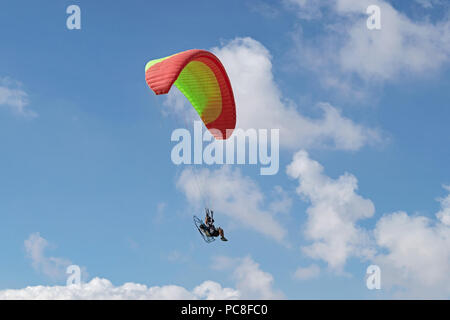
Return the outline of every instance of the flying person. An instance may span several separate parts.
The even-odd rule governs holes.
[[[228,241],[224,236],[224,232],[222,228],[220,227],[217,228],[214,226],[213,211],[211,211],[207,208],[205,209],[206,213],[205,220],[206,229],[211,237],[216,237],[220,236],[222,241]]]
[[[145,67],[145,79],[149,87],[156,95],[167,94],[174,85],[183,93],[215,140],[226,140],[231,136],[236,126],[236,105],[230,80],[222,63],[214,54],[208,51],[196,49],[186,50],[162,58],[150,60]],[[214,227],[213,211],[206,210],[206,216],[204,222],[194,215],[194,224],[207,243],[214,241],[216,237],[220,236],[222,241],[227,241],[222,228]]]

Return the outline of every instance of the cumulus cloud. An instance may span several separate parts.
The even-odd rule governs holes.
[[[397,212],[382,217],[378,222],[374,232],[377,245],[386,253],[380,253],[374,258],[374,262],[381,268],[382,286],[389,289],[393,290],[395,294],[402,297],[421,298],[448,298],[450,294],[450,226],[423,216],[409,216],[404,212]]]
[[[273,276],[269,273],[262,271],[257,263],[247,256],[241,262],[234,272],[234,277],[237,281],[237,287],[240,292],[243,299],[278,299],[283,298],[283,294],[279,291],[273,289],[273,285],[274,281]]]
[[[101,278],[94,278],[89,282],[78,285],[62,286],[41,286],[27,287],[23,289],[10,289],[0,291],[0,299],[4,300],[8,299],[13,300],[75,300],[79,299],[86,300],[174,300],[212,299],[237,299],[240,295],[236,290],[228,288],[222,288],[220,284],[212,281],[206,281],[196,287],[191,291],[179,286],[174,285],[147,287],[146,285],[135,283],[126,283],[121,286],[114,286],[109,280]]]
[[[72,264],[69,260],[63,258],[53,257],[49,257],[45,254],[45,250],[49,247],[48,241],[42,237],[41,237],[39,233],[32,233],[28,239],[24,241],[24,244],[27,255],[31,260],[32,266],[39,272],[40,272],[54,280],[60,280],[66,277],[65,275],[67,267]]]
[[[338,109],[328,103],[318,103],[317,108],[322,111],[322,116],[318,118],[310,118],[301,114],[295,104],[286,101],[276,83],[272,71],[271,54],[260,42],[248,37],[246,38],[237,38],[220,48],[211,49],[220,59],[225,67],[233,85],[237,107],[237,127],[244,129],[253,128],[275,128],[280,129],[280,142],[281,146],[291,149],[302,147],[332,147],[345,150],[356,150],[368,143],[379,140],[379,133],[375,130],[369,129],[357,124],[342,115]]]
[[[201,299],[214,300],[221,300],[240,299],[242,294],[238,290],[230,288],[223,288],[219,283],[212,281],[205,281],[194,289],[193,292],[195,296]]]
[[[346,86],[350,89],[351,85],[358,82],[352,80],[354,75],[367,82],[376,83],[403,78],[407,75],[427,75],[431,72],[438,70],[450,61],[450,21],[446,20],[434,22],[426,21],[414,21],[395,9],[388,2],[379,0],[339,0],[325,3],[327,12],[331,12],[330,17],[333,22],[326,25],[324,35],[315,37],[314,41],[309,41],[303,37],[302,32],[297,32],[294,37],[296,48],[293,53],[299,65],[315,71],[321,75],[323,83],[329,86],[334,86],[340,90]],[[367,15],[366,10],[369,5],[378,5],[381,10],[381,30],[368,30],[366,26]],[[300,11],[306,7],[317,7],[312,1],[290,1],[303,3],[303,7],[297,5],[295,12]],[[426,5],[432,3],[422,1]]]
[[[373,216],[375,209],[373,204],[369,199],[365,199],[356,192],[358,188],[357,180],[353,175],[346,173],[337,179],[333,179],[325,175],[323,167],[316,161],[312,160],[306,151],[301,150],[295,154],[291,163],[287,168],[287,173],[290,177],[298,179],[299,185],[296,191],[303,199],[311,203],[306,212],[308,216],[304,231],[306,238],[312,241],[311,245],[302,248],[304,253],[314,259],[321,259],[327,262],[329,267],[337,271],[341,271],[349,257],[356,256],[366,258],[373,254],[368,233],[357,225],[359,221]]]
[[[149,287],[143,284],[135,283],[126,283],[120,286],[115,286],[109,280],[97,277],[86,283],[66,286],[37,286],[20,289],[14,289],[0,290],[0,300],[8,299],[15,300],[19,299],[62,300],[77,299],[94,300],[98,299],[113,300],[122,300],[126,299],[139,300],[195,300],[199,299],[216,300],[243,299],[276,299],[284,297],[280,291],[273,288],[274,280],[271,274],[263,271],[257,263],[249,257],[235,259],[226,257],[219,257],[217,261],[222,266],[222,270],[230,269],[232,278],[235,282],[235,289],[223,287],[218,283],[210,280],[204,282],[190,290],[180,286],[174,285],[157,286]]]
[[[282,241],[285,237],[286,231],[277,221],[274,217],[278,210],[283,210],[289,201],[283,193],[278,189],[278,195],[280,191],[283,196],[276,199],[271,203],[267,203],[267,199],[256,183],[251,179],[243,175],[239,169],[232,169],[228,166],[224,166],[215,170],[203,169],[194,172],[192,169],[184,169],[177,181],[177,187],[185,194],[188,201],[197,206],[204,201],[208,203],[213,203],[221,215],[231,218],[238,226],[252,229],[278,241]]]
[[[369,199],[365,199],[356,193],[357,181],[355,177],[347,173],[336,179],[332,179],[324,174],[322,165],[311,159],[306,151],[300,151],[295,154],[292,163],[287,167],[287,172],[290,177],[298,179],[299,183],[297,193],[306,201],[310,202],[307,212],[308,216],[304,230],[306,238],[312,241],[311,245],[303,247],[303,252],[309,257],[326,261],[332,270],[341,271],[349,257],[353,256],[365,261],[370,261],[381,268],[382,287],[400,297],[419,298],[448,298],[450,294],[450,225],[448,220],[450,205],[450,195],[439,199],[441,206],[434,219],[423,216],[411,216],[401,211],[385,215],[377,221],[376,226],[373,230],[365,230],[357,225],[360,220],[370,218],[374,213],[374,205]],[[320,270],[316,265],[304,268],[300,267],[293,276],[302,279],[315,276]],[[445,190],[450,191],[450,187],[444,186]]]
[[[4,107],[8,108],[15,114],[21,116],[33,118],[37,116],[37,114],[26,107],[29,103],[28,98],[28,94],[20,88],[20,83],[15,82],[8,78],[0,78],[0,107]]]
[[[393,8],[388,2],[379,1],[382,17],[382,29],[377,32],[368,32],[356,24],[348,32],[349,40],[341,50],[339,58],[343,70],[357,73],[366,78],[373,77],[384,80],[389,79],[403,73],[411,73],[423,74],[427,72],[436,70],[445,63],[450,61],[450,20],[434,24],[430,23],[418,23],[413,21]],[[346,12],[354,12],[359,8],[355,5],[349,4],[341,11]],[[367,5],[374,3],[367,1]]]
[[[252,258],[248,256],[244,258],[232,258],[224,256],[219,256],[213,261],[218,270],[224,270],[233,268],[232,277],[236,282],[236,287],[239,292],[241,299],[280,299],[284,298],[284,294],[280,291],[274,288],[274,279],[271,274],[262,270],[258,264]]]

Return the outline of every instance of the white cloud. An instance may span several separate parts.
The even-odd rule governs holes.
[[[277,198],[272,204],[267,204],[267,200],[257,184],[250,178],[242,175],[239,169],[232,169],[228,166],[224,166],[216,170],[203,169],[194,171],[190,169],[185,169],[181,174],[177,182],[177,186],[186,196],[188,200],[197,207],[205,201],[207,206],[214,204],[213,210],[217,209],[217,213],[221,216],[226,216],[232,219],[238,227],[246,227],[270,237],[278,241],[282,241],[285,237],[286,231],[276,220],[274,216],[280,208],[280,203]],[[286,195],[283,195],[281,199],[286,206]],[[270,210],[271,206],[273,211]]]
[[[321,259],[327,262],[329,267],[337,271],[341,271],[349,257],[356,256],[365,258],[371,256],[374,250],[370,248],[369,238],[366,231],[357,226],[358,221],[372,216],[375,210],[373,203],[357,194],[357,179],[352,175],[346,173],[337,179],[333,179],[325,175],[323,167],[316,161],[310,159],[307,151],[300,151],[295,154],[292,162],[287,168],[287,173],[290,177],[298,179],[299,183],[297,193],[304,199],[311,203],[307,210],[308,217],[304,231],[307,239],[314,242],[310,245],[302,248],[305,254],[315,259]]]
[[[374,258],[374,262],[381,268],[382,286],[389,289],[393,289],[394,293],[402,297],[419,298],[448,298],[450,294],[450,226],[443,224],[422,216],[409,216],[404,212],[397,212],[385,216],[379,220],[374,232],[377,244],[385,253],[380,253]]]
[[[358,24],[353,25],[348,34],[349,40],[341,50],[339,59],[343,70],[357,73],[366,79],[372,77],[384,80],[389,79],[403,73],[423,73],[436,70],[445,63],[450,61],[450,25],[449,21],[434,24],[428,23],[416,23],[394,9],[390,4],[380,1],[382,20],[382,29],[377,32],[369,32]]]
[[[224,270],[233,268],[232,277],[236,282],[236,287],[240,295],[240,299],[280,299],[284,298],[284,294],[273,287],[274,283],[274,279],[271,274],[260,269],[259,264],[249,257],[241,258],[233,258],[222,256],[218,256],[214,261],[214,266],[219,270]]]
[[[31,259],[32,265],[36,270],[40,272],[54,280],[60,280],[65,277],[66,269],[68,266],[72,264],[69,260],[63,258],[51,257],[46,257],[45,251],[49,246],[48,241],[42,237],[41,237],[39,233],[32,233],[29,237],[24,243],[25,249],[28,257]]]
[[[335,14],[329,17],[335,21],[325,27],[326,33],[321,37],[315,37],[314,41],[309,42],[301,36],[301,32],[297,34],[295,55],[299,64],[303,67],[312,69],[322,76],[323,83],[332,86],[334,83],[339,90],[345,82],[356,83],[351,81],[351,75],[357,75],[361,79],[374,83],[402,78],[406,75],[427,75],[431,72],[439,70],[450,62],[450,21],[446,20],[433,23],[428,21],[414,21],[395,9],[387,1],[373,0],[340,0],[335,2],[327,2],[327,9]],[[381,30],[367,30],[366,21],[368,17],[365,13],[368,5],[378,5],[381,10]]]
[[[61,286],[37,286],[20,289],[14,289],[0,290],[0,300],[9,299],[44,299],[48,300],[59,299],[80,299],[93,300],[97,299],[116,300],[130,299],[137,300],[150,300],[159,299],[163,300],[204,299],[212,300],[247,299],[276,299],[285,297],[280,291],[273,288],[274,280],[271,274],[261,270],[259,265],[250,258],[234,259],[223,257],[217,260],[224,269],[231,269],[232,278],[235,282],[236,289],[223,287],[219,283],[212,281],[205,281],[191,290],[175,285],[157,286],[149,287],[145,285],[136,283],[126,283],[120,286],[114,286],[109,280],[97,277],[88,282],[79,285]]]
[[[196,287],[193,291],[196,297],[203,299],[212,300],[219,300],[240,299],[241,295],[239,291],[234,289],[228,288],[222,288],[222,286],[216,282],[210,281],[205,281],[200,285]]]
[[[302,249],[311,258],[324,260],[332,270],[341,271],[348,258],[354,256],[364,261],[369,260],[381,268],[381,286],[399,297],[418,298],[448,298],[450,294],[450,226],[448,222],[450,203],[450,195],[440,199],[441,209],[436,214],[437,219],[432,219],[422,216],[409,216],[405,211],[388,214],[379,219],[374,230],[365,230],[357,226],[358,221],[372,216],[374,212],[373,202],[356,194],[357,182],[355,177],[347,173],[336,179],[332,179],[323,173],[323,168],[318,162],[311,160],[305,151],[300,151],[294,155],[294,159],[287,169],[288,175],[299,180],[297,192],[303,199],[311,203],[307,210],[308,218],[304,229],[307,239],[312,240],[313,244]],[[316,274],[316,267],[298,268],[295,275],[301,278]],[[450,191],[450,187],[444,186],[445,190]]]
[[[237,287],[240,292],[243,299],[279,299],[283,298],[283,294],[279,291],[273,289],[274,280],[272,274],[262,271],[259,267],[259,265],[250,258],[246,257],[241,262],[234,272],[234,277],[237,281]]]
[[[182,287],[173,285],[148,287],[146,285],[134,283],[126,283],[121,286],[114,286],[109,280],[100,278],[94,278],[90,282],[79,285],[61,286],[41,286],[27,287],[23,289],[10,289],[0,291],[0,300],[10,299],[15,300],[28,299],[33,300],[37,299],[42,300],[74,300],[78,299],[95,300],[99,299],[112,300],[161,300],[204,299],[236,299],[240,296],[236,290],[228,288],[222,288],[218,283],[211,281],[206,281],[201,284],[190,291]]]
[[[220,58],[226,69],[232,83],[237,106],[237,127],[244,129],[253,128],[280,128],[281,146],[292,149],[302,147],[331,147],[347,150],[356,150],[370,142],[380,140],[377,131],[369,129],[357,124],[341,115],[340,111],[328,103],[320,103],[316,106],[324,114],[319,118],[312,118],[306,117],[299,112],[297,107],[291,102],[286,101],[276,83],[272,71],[271,55],[263,45],[253,38],[237,38],[220,48],[213,48],[212,51]]]
[[[320,267],[315,264],[305,267],[298,267],[294,274],[294,278],[300,280],[306,280],[316,278],[320,275]]]
[[[21,116],[33,118],[37,116],[35,112],[28,110],[27,105],[29,104],[28,100],[28,96],[26,92],[20,89],[20,84],[13,81],[7,78],[0,78],[0,107],[6,107],[12,110],[16,114]]]

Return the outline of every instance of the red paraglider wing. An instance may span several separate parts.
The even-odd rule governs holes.
[[[198,113],[206,126],[215,137],[217,139],[227,139],[232,133],[235,128],[236,122],[236,110],[233,92],[230,81],[224,67],[218,58],[213,54],[204,50],[192,49],[164,58],[153,60],[148,63],[146,67],[146,80],[148,85],[157,95],[168,93],[172,86],[175,84],[191,103]]]

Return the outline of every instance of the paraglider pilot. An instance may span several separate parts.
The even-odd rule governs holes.
[[[222,228],[220,227],[216,228],[214,225],[213,213],[212,209],[211,211],[207,208],[205,209],[206,213],[205,220],[205,224],[207,228],[207,230],[210,236],[215,237],[220,236],[222,241],[228,241],[224,236],[224,232]]]

